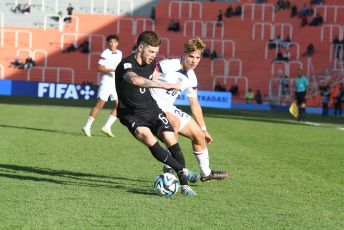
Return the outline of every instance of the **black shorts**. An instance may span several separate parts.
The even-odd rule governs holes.
[[[305,97],[306,93],[304,92],[296,92],[296,100],[298,105],[305,103],[306,103],[306,99]]]
[[[119,117],[120,122],[125,126],[126,126],[131,133],[136,139],[135,132],[136,128],[138,127],[142,127],[142,126],[150,128],[151,132],[157,137],[160,138],[160,136],[161,132],[165,131],[169,131],[174,132],[174,130],[172,126],[166,117],[166,114],[159,108],[157,109],[152,111],[148,113],[142,114],[130,114]]]

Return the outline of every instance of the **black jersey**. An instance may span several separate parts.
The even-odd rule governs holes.
[[[152,97],[148,88],[142,88],[132,85],[126,81],[123,77],[125,73],[129,72],[133,72],[142,77],[149,79],[151,79],[153,73],[156,66],[156,62],[154,59],[151,64],[142,65],[138,64],[133,54],[125,58],[120,62],[116,68],[115,76],[116,86],[119,101],[118,110],[118,117],[125,115],[132,114],[141,114],[146,113],[158,107],[155,101]]]

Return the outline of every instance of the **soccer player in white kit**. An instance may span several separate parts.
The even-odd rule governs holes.
[[[107,38],[107,42],[108,48],[103,51],[98,62],[98,66],[97,70],[103,73],[98,92],[98,99],[97,103],[91,111],[85,126],[82,129],[82,130],[86,136],[91,137],[91,126],[94,120],[98,113],[103,107],[110,97],[110,100],[115,102],[116,107],[112,111],[105,125],[101,129],[102,132],[110,137],[114,137],[111,131],[112,124],[116,121],[117,117],[117,113],[118,99],[116,90],[115,79],[115,72],[117,65],[121,62],[122,58],[122,52],[117,49],[119,39],[117,35],[109,35]]]
[[[213,140],[206,128],[202,110],[197,98],[197,94],[198,82],[194,70],[198,65],[204,50],[206,46],[202,40],[198,37],[197,38],[188,40],[184,45],[184,51],[182,59],[176,59],[164,60],[158,63],[156,70],[160,72],[160,77],[156,81],[164,83],[179,83],[181,90],[186,90],[186,95],[189,101],[192,113],[195,119],[193,119],[186,113],[174,106],[173,104],[175,100],[181,92],[178,90],[168,90],[157,88],[150,88],[151,95],[157,102],[159,106],[165,113],[168,119],[174,128],[176,137],[178,137],[178,133],[188,138],[192,141],[193,151],[198,163],[200,169],[201,181],[206,182],[213,179],[224,179],[229,176],[227,171],[214,171],[209,168],[209,155],[206,143],[210,144]],[[164,172],[173,172],[171,168],[166,164],[164,167]]]

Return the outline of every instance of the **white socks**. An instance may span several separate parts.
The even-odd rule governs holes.
[[[193,151],[194,154],[197,160],[200,171],[200,175],[203,177],[207,176],[211,173],[211,169],[209,167],[209,155],[207,147],[206,149],[200,152]]]
[[[104,126],[105,129],[111,130],[111,128],[112,124],[116,121],[117,117],[116,117],[111,114],[110,115],[105,125]]]
[[[86,129],[91,129],[91,126],[93,122],[93,121],[96,119],[91,116],[89,116],[85,126],[83,127]]]

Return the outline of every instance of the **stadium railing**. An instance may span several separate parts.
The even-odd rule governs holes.
[[[335,24],[326,24],[321,27],[321,37],[320,39],[322,43],[324,40],[324,34],[325,28],[329,28],[330,29],[329,36],[330,34],[329,41],[332,42],[333,34],[333,32],[334,28],[338,28],[338,36],[341,41],[343,38],[343,27],[342,29],[341,25]]]
[[[240,81],[244,81],[245,93],[246,95],[248,88],[248,78],[243,76],[215,76],[213,79],[213,89],[215,88],[216,82],[219,79],[223,79],[225,86],[227,82],[227,79],[234,79],[236,85],[237,84],[238,84],[239,79]]]
[[[276,29],[279,25],[281,27],[281,31],[280,29],[281,32],[280,35],[282,39],[284,36],[284,28],[287,27],[289,28],[289,35],[290,39],[292,39],[293,31],[293,26],[289,23],[275,23],[273,26],[273,37],[276,37]]]
[[[120,22],[123,21],[130,21],[131,23],[131,27],[132,27],[131,31],[132,35],[136,35],[137,34],[138,26],[138,22],[142,21],[142,31],[145,31],[147,26],[147,22],[150,22],[151,24],[151,30],[154,31],[155,31],[155,21],[150,18],[137,18],[136,20],[132,18],[119,18],[117,21],[117,34],[121,33],[120,32]],[[127,28],[126,29],[127,31]]]
[[[246,3],[242,5],[242,9],[241,20],[244,20],[245,12],[245,7],[251,7],[251,18],[252,22],[254,19],[255,9],[256,7],[260,7],[262,9],[261,20],[264,21],[265,19],[265,8],[271,8],[272,12],[272,19],[270,20],[274,21],[275,20],[275,16],[274,5],[272,4],[258,4],[250,3]]]
[[[230,43],[232,46],[232,58],[235,57],[235,51],[236,47],[235,46],[235,42],[233,40],[229,40],[213,39],[204,39],[204,41],[205,43],[210,42],[210,50],[213,51],[214,49],[215,42],[217,43],[221,43],[221,53],[217,53],[222,57],[226,56],[225,55],[225,45],[226,43]]]
[[[274,44],[276,45],[275,54],[276,52],[275,57],[276,57],[278,52],[278,48],[277,47],[282,45],[285,42],[278,42],[272,41],[268,41],[267,43],[266,41],[265,50],[265,59],[269,58],[268,57],[268,52],[269,46],[270,44]],[[289,48],[291,45],[295,45],[297,48],[296,59],[299,60],[300,52],[300,47],[299,43],[295,42],[288,42],[286,46],[288,47],[286,47],[289,51]]]
[[[28,68],[27,75],[27,81],[30,81],[31,77],[31,71],[35,69],[41,69],[42,71],[42,82],[45,82],[45,71],[48,70],[56,70],[57,72],[56,78],[56,82],[59,83],[60,81],[60,71],[70,71],[71,73],[71,83],[75,84],[74,83],[74,70],[72,68],[60,67],[55,67],[39,66],[35,66],[29,69]]]
[[[215,62],[219,61],[223,62],[224,70],[224,76],[229,76],[230,74],[230,63],[233,62],[237,62],[239,63],[238,74],[239,77],[242,76],[242,60],[233,58],[231,58],[227,60],[224,58],[216,58],[211,61],[211,68],[210,73],[211,71],[211,76],[215,75],[214,74],[214,68]]]
[[[159,38],[163,41],[166,41],[166,55],[168,56],[170,53],[170,41],[168,37],[161,37]],[[159,52],[161,53],[160,50]]]
[[[1,63],[0,65],[1,73],[0,71],[1,75],[1,79],[4,79],[4,67]]]
[[[0,28],[3,28],[4,26],[4,13],[2,12],[0,12],[0,17],[1,23],[0,24]]]
[[[47,28],[48,18],[50,18],[54,17],[58,18],[58,28],[61,33],[63,30],[63,25],[61,25],[62,17],[60,15],[54,14],[46,14],[45,16],[44,14],[43,25],[43,29],[45,32]]]
[[[201,24],[201,34],[203,37],[204,33],[204,22],[200,20],[187,20],[185,21],[184,22],[184,27],[183,25],[184,29],[183,36],[186,37],[187,25],[187,24],[191,23],[192,25],[192,37],[194,37],[196,33],[195,31],[196,29],[196,24]]]
[[[315,7],[314,12],[314,16],[316,16],[316,15],[319,11],[319,9],[323,9],[324,13],[323,17],[323,21],[326,22],[327,20],[327,10],[331,8],[334,10],[333,19],[335,24],[337,20],[338,9],[343,9],[342,15],[344,12],[344,6],[334,5],[319,5]]]
[[[31,49],[25,48],[21,48],[17,49],[16,57],[17,56],[19,56],[21,52],[28,52],[30,57],[32,57],[33,60],[35,60],[36,54],[38,52],[40,52],[44,54],[44,66],[47,66],[47,51],[42,49],[36,49],[32,51]]]
[[[4,38],[5,32],[14,32],[15,34],[15,46],[17,49],[18,45],[18,39],[19,33],[25,33],[29,34],[29,48],[32,48],[32,32],[27,30],[23,30],[7,29],[2,29],[4,28],[0,29],[1,31],[1,47],[5,46],[4,45]]]
[[[105,36],[102,34],[92,34],[74,33],[63,33],[61,36],[61,50],[63,50],[64,44],[64,37],[67,36],[74,36],[74,43],[76,44],[79,36],[84,36],[88,37],[89,46],[89,50],[91,51],[92,43],[92,38],[95,37],[100,37],[102,40],[102,50],[105,50]]]
[[[184,6],[183,8],[183,5],[187,5],[189,6],[189,13],[188,17],[191,18],[196,18],[196,17],[192,15],[192,10],[194,5],[200,6],[199,7],[199,14],[198,18],[201,19],[202,19],[202,3],[200,2],[193,2],[175,1],[170,1],[169,6],[168,12],[168,17],[171,18],[172,16],[172,6],[176,4],[178,4],[178,17],[181,18],[182,16],[182,9],[186,9],[186,7]]]
[[[90,52],[88,55],[88,70],[90,70],[91,64],[91,56],[94,55],[99,55],[100,57],[101,53],[102,52]]]
[[[224,24],[221,20],[221,22],[217,21],[206,21],[204,25],[203,34],[204,32],[203,37],[207,37],[207,30],[208,24],[212,24],[213,25],[212,34],[212,38],[216,38],[215,37],[216,28],[220,28],[218,26],[220,23],[221,27],[220,25],[221,33],[221,38],[225,37],[224,36]]]
[[[333,61],[332,60],[333,57],[335,61],[339,56],[339,61],[342,61],[343,59],[344,45],[342,44],[331,44],[329,52],[330,53],[329,57],[329,61]],[[335,51],[333,55],[333,50]],[[337,54],[339,54],[338,56],[337,58]]]
[[[261,26],[261,40],[265,39],[264,38],[265,32],[265,26],[269,26],[270,30],[270,39],[273,39],[274,38],[273,33],[274,35],[274,25],[273,27],[272,23],[264,22],[257,22],[253,24],[252,33],[252,40],[255,40],[256,27],[259,25]]]

